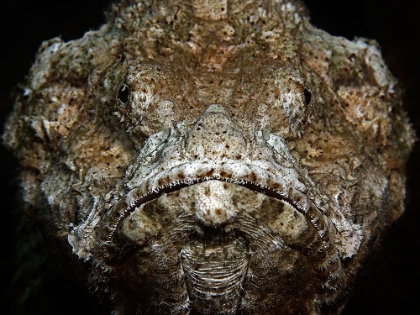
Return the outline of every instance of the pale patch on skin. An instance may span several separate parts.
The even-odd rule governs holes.
[[[234,217],[237,213],[230,207],[231,201],[231,192],[224,187],[223,182],[217,181],[207,181],[202,184],[197,184],[197,193],[194,197],[195,207],[197,217],[206,225],[213,226],[218,226],[228,221]]]
[[[290,239],[297,240],[308,228],[308,224],[305,219],[303,215],[295,210],[292,205],[285,202],[284,210],[278,218],[274,221],[267,224],[274,231],[279,231],[279,235],[283,237],[292,238]]]
[[[107,24],[97,31],[88,32],[82,39],[64,43],[59,38],[43,43],[6,127],[4,140],[21,162],[24,200],[48,242],[62,246],[57,249],[68,269],[77,271],[78,280],[92,288],[106,312],[118,315],[145,314],[339,314],[344,306],[358,271],[382,238],[384,229],[400,216],[404,209],[404,166],[415,138],[401,105],[401,90],[384,63],[376,42],[360,38],[354,41],[332,36],[312,26],[302,2],[293,0],[259,1],[130,1],[114,5]]]

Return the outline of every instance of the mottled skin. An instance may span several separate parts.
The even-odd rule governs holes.
[[[43,43],[4,132],[5,142],[21,161],[23,194],[28,212],[38,223],[45,237],[82,282],[91,287],[103,308],[114,314],[338,314],[343,307],[360,266],[379,241],[386,227],[402,214],[404,198],[404,166],[414,138],[401,104],[401,90],[384,64],[377,43],[363,39],[351,41],[330,35],[310,25],[303,3],[296,1],[124,1],[113,6],[106,24],[100,30],[86,33],[82,39],[65,43],[57,38]]]

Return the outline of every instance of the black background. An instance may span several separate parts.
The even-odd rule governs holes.
[[[376,39],[381,45],[384,57],[393,74],[399,79],[406,90],[405,97],[405,106],[415,130],[420,130],[420,31],[420,2],[407,0],[366,0],[344,1],[330,0],[322,1],[308,0],[306,3],[311,12],[311,19],[313,24],[331,34],[348,38],[363,37]],[[3,1],[0,10],[0,130],[3,130],[4,122],[12,108],[12,101],[9,96],[13,86],[21,82],[32,64],[37,49],[42,41],[58,36],[67,41],[81,37],[85,31],[97,29],[104,21],[103,13],[110,1],[106,0],[80,0],[51,2],[44,0]],[[391,228],[382,250],[374,260],[371,267],[362,276],[343,314],[394,314],[401,313],[420,314],[419,299],[419,279],[420,227],[419,223],[420,189],[420,149],[417,143],[407,168],[408,188],[406,213]],[[13,217],[10,212],[15,210],[15,196],[18,187],[16,177],[18,165],[9,152],[0,144],[0,170],[1,178],[0,201],[0,239],[2,258],[0,262],[0,289],[5,291],[12,277],[9,258],[16,244],[12,237],[14,228]],[[59,278],[48,290],[53,293],[51,297],[51,314],[88,314],[88,309],[84,310],[86,302],[81,296],[73,295],[68,299],[69,291],[75,290],[74,286],[64,278]],[[2,300],[0,313],[9,315],[9,296]],[[38,314],[33,311],[24,314]]]

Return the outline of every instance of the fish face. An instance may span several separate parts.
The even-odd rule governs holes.
[[[108,313],[121,315],[138,314],[339,314],[346,302],[358,272],[382,238],[385,229],[402,214],[404,201],[404,166],[414,141],[414,135],[402,106],[400,87],[383,62],[377,43],[363,39],[348,40],[330,35],[311,26],[306,9],[300,1],[124,1],[113,6],[106,24],[98,30],[86,33],[83,38],[65,43],[60,38],[44,42],[15,102],[15,109],[6,126],[3,140],[21,162],[23,195],[27,211],[36,222],[46,240],[73,276],[93,291],[92,300]]]

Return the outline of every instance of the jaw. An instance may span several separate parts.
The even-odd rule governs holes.
[[[307,217],[286,200],[267,195],[247,187],[221,180],[209,180],[179,188],[136,206],[121,220],[103,257],[119,257],[119,260],[104,261],[117,276],[118,287],[128,295],[137,294],[137,305],[125,306],[130,309],[143,310],[152,309],[157,305],[164,310],[177,310],[175,314],[188,314],[189,310],[204,314],[236,314],[240,309],[243,314],[272,313],[266,306],[271,305],[274,313],[283,310],[286,314],[296,309],[307,312],[315,306],[302,304],[302,295],[307,297],[306,301],[314,301],[326,276],[316,268],[334,256],[335,252],[327,253],[322,259],[310,252],[320,246],[319,233]],[[162,295],[168,299],[162,300]]]

